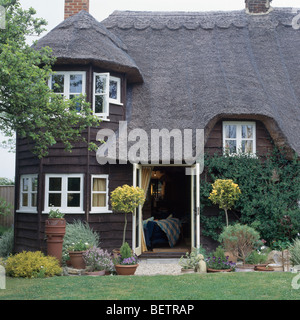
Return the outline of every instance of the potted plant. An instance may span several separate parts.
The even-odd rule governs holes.
[[[190,252],[192,253],[187,252],[185,256],[181,256],[180,261],[179,259],[179,264],[181,267],[181,272],[184,273],[192,273],[196,272],[197,269],[200,261],[201,259],[201,255],[197,254],[197,252],[195,251]]]
[[[62,260],[62,254],[63,240],[66,230],[66,221],[64,218],[64,214],[59,211],[59,209],[51,209],[49,212],[48,218],[45,222],[45,233],[47,237],[47,253],[49,256],[53,256],[57,258],[61,264]]]
[[[220,209],[223,209],[225,213],[226,220],[226,224],[227,228],[229,224],[228,221],[228,210],[229,210],[234,206],[235,200],[236,202],[239,198],[241,191],[238,185],[233,182],[233,180],[229,179],[217,179],[212,185],[213,190],[210,194],[209,198],[214,204],[218,204]]]
[[[85,252],[87,250],[92,246],[86,242],[85,243],[81,240],[77,242],[68,247],[68,251],[70,259],[70,262],[73,268],[78,269],[85,269],[86,265],[84,260],[83,255]]]
[[[83,257],[88,270],[87,273],[89,275],[105,275],[106,272],[110,273],[114,271],[114,267],[112,259],[110,253],[106,250],[101,249],[94,246],[84,252]]]
[[[136,255],[132,253],[132,251],[127,242],[126,242],[121,246],[119,255],[115,260],[115,269],[118,275],[134,275],[135,272],[138,266],[138,259]]]
[[[113,211],[121,213],[124,213],[125,219],[124,223],[123,236],[122,245],[124,245],[126,239],[127,219],[127,214],[130,213],[134,214],[135,210],[139,205],[143,205],[145,199],[144,190],[140,188],[127,185],[125,185],[116,188],[111,194],[111,203]],[[113,252],[117,250],[115,249]]]
[[[234,270],[236,265],[234,262],[230,261],[228,256],[225,256],[225,254],[222,248],[220,247],[219,246],[213,254],[213,256],[211,256],[206,259],[207,267],[207,272],[230,272]]]
[[[253,228],[247,225],[244,225],[237,223],[236,224],[225,227],[223,231],[220,235],[219,240],[222,244],[226,251],[232,252],[232,255],[241,260],[243,265],[240,269],[254,269],[254,266],[246,266],[246,260],[253,250],[257,242],[260,238],[259,233]]]

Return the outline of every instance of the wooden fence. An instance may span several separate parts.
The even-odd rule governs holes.
[[[2,198],[6,200],[12,206],[10,215],[4,216],[0,214],[0,226],[2,226],[9,227],[13,225],[14,221],[14,206],[15,190],[15,186],[8,186],[4,185],[6,186],[0,186],[0,198]]]

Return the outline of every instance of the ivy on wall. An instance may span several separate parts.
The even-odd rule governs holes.
[[[205,214],[205,208],[214,206],[208,198],[212,188],[212,183],[217,179],[231,179],[238,184],[241,190],[241,195],[234,208],[229,212],[231,219],[231,223],[237,222],[250,225],[256,229],[264,240],[270,245],[276,241],[290,241],[300,233],[300,210],[298,201],[300,200],[300,163],[296,156],[293,160],[288,160],[283,151],[274,148],[271,154],[263,157],[252,157],[248,155],[230,156],[221,156],[216,154],[212,156],[205,155],[205,172],[201,178],[201,214],[202,234],[217,240],[220,233],[225,225],[225,218],[224,211],[220,210],[219,215],[215,216],[210,216]]]

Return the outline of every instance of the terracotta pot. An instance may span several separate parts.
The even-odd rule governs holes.
[[[266,266],[255,266],[254,270],[257,271],[274,271],[274,268]]]
[[[134,265],[115,265],[115,268],[118,275],[134,275],[135,272],[138,266],[138,264]]]
[[[66,224],[66,220],[62,218],[50,218],[45,221],[45,233],[47,237],[47,253],[49,256],[53,256],[57,258],[61,264],[62,260],[62,255],[63,239],[65,234]]]
[[[69,251],[70,261],[73,268],[78,269],[85,269],[86,265],[84,260],[83,255],[86,252],[84,251]]]
[[[105,270],[102,270],[100,271],[86,272],[87,275],[94,276],[104,276],[105,274]]]
[[[186,269],[182,268],[181,271],[183,273],[195,273],[195,270],[193,269]]]
[[[230,272],[234,270],[232,268],[228,269],[219,269],[221,270],[215,269],[207,268],[207,272],[213,273],[222,272]]]

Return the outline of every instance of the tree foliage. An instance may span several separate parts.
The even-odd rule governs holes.
[[[47,47],[37,50],[26,43],[26,37],[30,35],[40,35],[46,24],[45,19],[35,18],[36,11],[32,8],[23,11],[18,0],[0,0],[0,4],[5,8],[5,29],[0,29],[0,64],[1,68],[0,77],[0,129],[8,136],[12,136],[16,132],[20,138],[27,138],[33,145],[33,152],[40,157],[47,155],[49,147],[59,141],[65,145],[66,150],[71,150],[75,141],[83,140],[82,132],[86,127],[100,124],[98,118],[94,116],[90,107],[85,101],[85,97],[81,96],[76,99],[67,100],[53,93],[48,86],[47,82],[52,72],[52,67],[55,62],[51,48]],[[75,109],[81,106],[80,113]]]
[[[205,161],[205,165],[206,169],[205,178],[201,180],[201,201],[202,211],[207,207],[214,206],[208,198],[212,188],[212,183],[218,179],[231,179],[237,183],[242,191],[239,199],[230,213],[239,223],[253,226],[268,243],[270,245],[275,241],[290,241],[295,238],[300,229],[300,209],[298,203],[300,196],[300,164],[297,157],[291,160],[287,159],[283,152],[276,149],[265,157],[252,157],[247,155],[235,156],[237,157],[216,155],[212,156],[206,156]],[[203,234],[217,240],[220,233],[225,225],[223,211],[221,211],[221,216],[205,216],[205,213],[201,215],[201,221],[203,228]]]
[[[214,204],[218,204],[220,209],[224,209],[226,217],[226,224],[228,227],[228,216],[227,211],[233,208],[235,203],[239,198],[241,192],[237,184],[236,184],[230,179],[218,179],[213,183],[212,188],[213,189],[210,194],[209,198]]]

